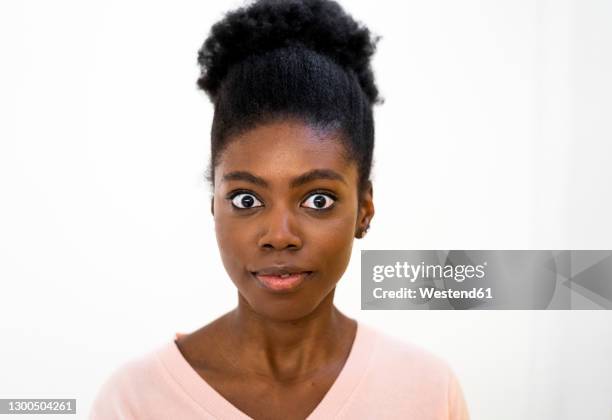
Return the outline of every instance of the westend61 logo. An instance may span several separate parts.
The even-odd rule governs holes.
[[[612,309],[612,250],[361,250],[361,308],[367,310],[380,310],[415,309],[419,310],[516,309]]]
[[[387,278],[403,278],[407,279],[412,283],[419,279],[452,279],[458,282],[462,282],[466,279],[476,278],[481,279],[485,276],[485,269],[487,262],[477,265],[452,265],[426,264],[422,262],[419,264],[410,264],[407,262],[396,262],[395,265],[377,265],[373,266],[373,281],[377,282],[381,282]]]

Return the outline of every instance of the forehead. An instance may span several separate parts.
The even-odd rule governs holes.
[[[356,165],[348,157],[344,144],[338,134],[318,130],[305,123],[293,120],[283,120],[260,125],[241,134],[228,139],[229,143],[222,155],[217,169],[221,176],[226,172],[238,170],[249,171],[259,174],[272,180],[279,180],[290,178],[312,169],[330,169],[342,173],[348,181],[353,181],[356,176]]]

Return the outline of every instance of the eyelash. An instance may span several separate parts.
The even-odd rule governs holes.
[[[336,195],[328,191],[322,190],[315,190],[308,194],[303,201],[305,201],[309,198],[314,195],[324,195],[330,198],[334,201],[329,207],[320,209],[316,209],[308,207],[306,208],[310,210],[314,210],[317,212],[323,212],[331,210],[335,207],[335,204],[338,200]],[[241,208],[234,205],[232,201],[235,197],[241,194],[248,194],[254,196],[258,201],[263,202],[256,194],[251,191],[247,190],[235,190],[227,195],[225,199],[229,200],[234,210],[239,211],[245,211],[254,209],[262,206],[255,207],[249,208]]]

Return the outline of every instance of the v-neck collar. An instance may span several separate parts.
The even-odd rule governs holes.
[[[163,365],[173,378],[187,394],[205,410],[220,419],[243,420],[254,420],[249,416],[240,410],[226,399],[216,390],[204,380],[186,360],[180,351],[174,340],[160,349],[158,355]],[[375,340],[373,332],[370,327],[357,321],[357,331],[348,358],[336,379],[326,394],[312,412],[308,415],[307,420],[320,420],[334,418],[345,404],[365,373]],[[178,337],[178,333],[174,336]]]

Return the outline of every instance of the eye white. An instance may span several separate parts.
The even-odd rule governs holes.
[[[240,193],[233,197],[232,200],[233,205],[239,208],[246,209],[258,207],[260,207],[262,203],[252,194],[246,193]],[[248,207],[245,207],[242,203],[243,199],[245,196],[252,197],[252,200],[253,204]]]
[[[335,201],[334,199],[327,195],[325,194],[317,193],[312,195],[303,203],[310,203],[311,205],[306,207],[308,207],[316,209],[323,209],[331,207]],[[319,207],[315,204],[315,200],[320,203],[321,199],[322,196],[325,200],[325,204],[323,207]]]

